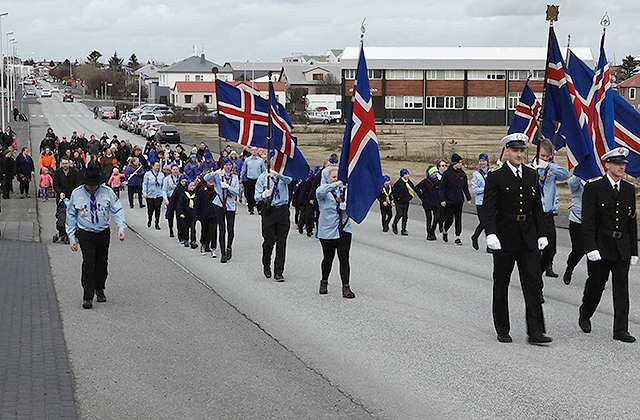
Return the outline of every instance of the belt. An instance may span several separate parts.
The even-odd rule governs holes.
[[[525,214],[517,214],[505,213],[499,212],[500,217],[511,220],[515,220],[518,222],[524,222],[531,217],[531,213]]]
[[[271,209],[274,209],[285,208],[289,206],[286,204],[284,205],[274,206],[270,206]]]
[[[611,231],[603,229],[599,230],[605,234],[605,235],[609,236],[609,231],[610,233],[611,238],[615,239],[619,239],[622,238],[623,232],[621,231]]]

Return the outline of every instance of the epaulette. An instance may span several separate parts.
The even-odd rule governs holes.
[[[603,176],[600,176],[592,178],[587,181],[589,183],[597,181],[603,178]]]
[[[623,179],[621,179],[621,182],[623,182],[631,186],[633,186],[633,184]]]
[[[495,166],[495,167],[490,169],[489,172],[493,172],[498,170],[502,168],[502,166]]]

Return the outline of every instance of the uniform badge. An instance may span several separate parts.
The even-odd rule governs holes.
[[[86,212],[84,209],[81,209],[79,212],[80,216],[84,216]]]
[[[105,194],[101,194],[100,193],[99,198],[104,199],[106,198],[106,195]]]
[[[620,155],[624,155],[624,150],[623,148],[619,148],[618,151],[618,152]]]
[[[78,201],[80,202],[84,201],[84,197],[78,197]]]

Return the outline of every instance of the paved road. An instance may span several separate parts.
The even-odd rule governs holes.
[[[322,418],[314,409],[324,403],[336,408],[332,418],[364,418],[369,415],[383,419],[461,418],[584,419],[640,417],[635,391],[640,387],[639,346],[612,341],[612,308],[609,290],[593,320],[594,332],[583,335],[576,323],[585,274],[584,261],[576,271],[574,283],[566,287],[561,280],[545,279],[545,314],[553,345],[543,348],[526,345],[523,303],[517,280],[512,285],[511,313],[513,344],[497,343],[491,320],[491,257],[487,254],[450,243],[424,241],[424,226],[420,220],[410,220],[408,238],[380,232],[377,212],[355,227],[351,260],[353,289],[357,296],[352,302],[341,298],[336,266],[330,281],[329,296],[318,296],[320,249],[317,240],[290,232],[285,283],[279,284],[264,279],[258,262],[260,253],[259,219],[239,207],[233,260],[225,265],[180,246],[166,232],[147,229],[141,209],[125,211],[132,230],[124,243],[113,244],[107,304],[92,311],[81,311],[77,271],[79,256],[54,243],[49,248],[81,416],[117,418],[123,413],[144,418],[185,416],[208,418]],[[69,130],[101,132],[105,130],[90,118],[67,122],[45,98],[42,113],[58,134]],[[640,335],[639,268],[631,268],[631,332]],[[45,203],[40,212],[43,239],[51,237],[52,204]],[[568,252],[567,231],[560,231],[556,271],[561,271]],[[203,415],[219,405],[242,407],[252,401],[246,412],[225,411],[222,415]],[[241,331],[242,341],[218,342],[220,331]],[[475,223],[475,217],[465,214],[466,239]],[[235,310],[246,318],[244,322],[233,316],[227,322],[225,313]],[[260,346],[275,352],[260,358]],[[274,373],[276,382],[264,378],[264,372]],[[311,374],[297,382],[300,372]]]

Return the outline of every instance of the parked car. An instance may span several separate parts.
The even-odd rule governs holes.
[[[127,124],[126,128],[129,132],[133,132],[135,128],[139,114],[135,112],[130,112],[128,113],[127,114],[127,121],[126,119]]]
[[[29,96],[36,96],[36,91],[34,87],[27,87],[26,90],[26,94]]]
[[[180,143],[180,133],[178,129],[175,125],[161,125],[155,135],[155,140],[164,143]]]
[[[331,123],[341,123],[342,121],[342,114],[341,110],[327,110],[329,111],[324,111],[321,113],[326,114],[331,118]]]
[[[43,89],[41,92],[41,97],[52,97],[51,91],[48,89]]]
[[[150,122],[152,123],[147,123],[145,126],[145,132],[144,130],[143,136],[147,138],[147,139],[151,139],[155,138],[155,134],[157,133],[159,127],[163,125],[165,125],[165,123],[161,122]]]
[[[63,102],[74,102],[74,96],[71,94],[64,94],[63,98],[62,99]]]
[[[103,107],[100,107],[101,118],[104,119],[114,119],[116,115],[116,108],[112,106],[107,106]]]
[[[58,86],[53,86],[51,90],[53,92],[59,93],[60,91]]]
[[[144,113],[139,115],[134,129],[134,133],[137,134],[141,134],[143,124],[148,121],[159,121],[158,117],[156,116],[157,115]]]
[[[309,123],[314,124],[322,123],[324,124],[328,124],[332,122],[333,122],[332,116],[331,118],[326,111],[320,112],[313,111],[309,111],[305,113],[308,119]]]

